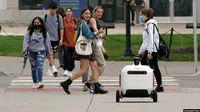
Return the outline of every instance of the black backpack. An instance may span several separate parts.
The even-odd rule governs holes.
[[[136,5],[142,5],[143,1],[144,0],[134,0]]]
[[[161,36],[157,27],[154,23],[149,23],[151,24],[153,24],[157,31],[159,36],[159,46],[157,47],[158,46],[154,43],[155,44],[158,56],[158,58],[164,60],[168,59],[169,55],[169,50],[165,41],[162,36]],[[155,31],[154,30],[153,28],[153,35]],[[149,24],[147,26],[147,32],[148,30],[148,26]]]

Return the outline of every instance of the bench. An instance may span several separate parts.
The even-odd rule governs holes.
[[[113,28],[111,29],[115,28],[115,27],[114,23],[110,22],[104,22],[103,20],[99,20],[99,22],[100,26],[105,28],[105,32],[106,36],[108,32],[107,30],[110,28]]]
[[[193,28],[193,23],[186,23],[186,28],[190,29]],[[200,23],[197,23],[197,28],[200,28]]]

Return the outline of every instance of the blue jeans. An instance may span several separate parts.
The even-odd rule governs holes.
[[[46,57],[46,51],[36,52],[29,51],[28,56],[29,54],[29,59],[31,67],[32,76],[33,82],[34,83],[42,82],[43,76],[43,67],[44,61]]]

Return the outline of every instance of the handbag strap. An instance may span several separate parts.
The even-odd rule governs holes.
[[[80,28],[80,36],[84,36],[82,34],[82,23],[81,21]]]
[[[89,40],[91,39],[87,39],[84,35],[83,37],[82,30],[83,29],[82,26],[83,22],[81,22],[80,27],[80,33],[79,37],[80,35],[79,39],[88,41]],[[80,37],[81,37],[81,38],[80,39]]]
[[[157,27],[154,23],[150,23],[147,25],[147,29],[148,29],[148,25],[151,24],[153,24],[153,51],[154,49],[154,44],[158,53],[158,49],[159,50],[154,40],[155,36],[154,38],[155,31],[155,27],[159,35],[159,31]]]

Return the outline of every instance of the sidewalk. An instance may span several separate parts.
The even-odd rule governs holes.
[[[158,102],[154,103],[151,98],[126,98],[120,99],[120,103],[115,103],[115,91],[120,89],[116,88],[109,90],[109,93],[105,95],[94,95],[94,97],[88,92],[83,92],[82,89],[77,91],[74,89],[77,89],[73,87],[70,95],[65,94],[62,88],[57,87],[57,91],[49,91],[46,87],[42,90],[36,90],[35,93],[29,86],[27,87],[31,89],[22,88],[25,90],[8,91],[11,90],[10,86],[3,89],[0,88],[0,106],[1,112],[12,112],[16,111],[23,112],[42,112],[46,111],[51,112],[56,112],[54,111],[61,112],[69,111],[78,112],[86,112],[88,105],[90,105],[89,112],[108,112],[113,111],[115,112],[130,111],[130,107],[131,108],[137,111],[144,112],[151,111],[158,112],[162,112],[177,111],[182,112],[183,110],[188,108],[193,109],[199,108],[199,104],[200,102],[199,98],[200,96],[199,92],[199,88],[195,88],[196,92],[193,91],[193,88],[190,88],[191,93],[189,93],[187,89],[183,91],[179,92],[173,92],[171,91],[162,93],[158,93]],[[181,75],[186,74],[188,75],[193,74],[193,62],[159,62],[160,68],[163,74],[175,75],[176,74]],[[17,57],[0,57],[0,71],[6,72],[9,75],[18,75],[21,71],[23,58]],[[107,68],[104,74],[111,75],[115,76],[120,74],[120,70],[127,64],[132,64],[132,62],[130,61],[123,62],[107,61]],[[29,61],[23,73],[24,74],[30,74],[30,65],[29,67]],[[47,61],[45,61],[44,70],[45,72],[48,67]],[[75,71],[79,70],[79,62],[76,62],[76,66]],[[165,109],[167,104],[170,108]],[[59,70],[59,74],[63,72],[62,70]],[[0,79],[2,79],[2,76],[0,76]],[[26,78],[28,77],[20,77],[22,78]],[[29,75],[29,80],[31,76]],[[15,89],[20,89],[19,87]],[[58,63],[58,60],[55,61]],[[28,90],[32,90],[33,91],[28,91]],[[11,89],[13,90],[16,88]]]
[[[163,34],[169,31],[172,27],[178,32],[182,34],[193,34],[193,29],[186,29],[186,24],[173,24],[171,23],[167,24],[169,23],[163,24],[165,23],[161,23],[157,25],[159,25],[159,27],[160,33]],[[13,26],[6,25],[2,25],[2,30],[3,30],[6,32],[1,31],[0,35],[6,35],[5,32],[8,34],[11,35],[24,35],[27,30],[27,25],[16,26],[12,25]],[[126,27],[125,23],[116,23],[115,25],[115,29],[108,29],[108,34],[125,34],[126,32]],[[138,26],[131,26],[131,34],[141,34],[143,30],[143,27],[142,26],[136,27]],[[198,28],[197,33],[200,33],[200,29],[199,30]]]
[[[71,95],[67,95],[63,93],[65,92],[53,92],[43,93],[39,92],[35,93],[29,92],[30,93],[25,92],[25,93],[22,92],[18,93],[8,92],[8,93],[0,95],[0,104],[1,112],[86,112],[86,110],[91,101],[92,95],[88,93],[74,93]],[[95,95],[92,100],[91,106],[87,112],[120,112],[125,111],[123,112],[128,112],[132,110],[140,112],[183,112],[183,109],[198,109],[200,101],[199,98],[200,97],[199,93],[193,93],[189,94],[181,93],[172,93],[174,94],[166,93],[159,93],[158,96],[158,101],[159,102],[155,103],[149,98],[126,98],[122,99],[120,103],[116,103],[115,100],[115,93],[110,93],[106,95]],[[171,108],[166,108],[166,106],[168,106]]]
[[[185,75],[192,76],[194,73],[194,62],[168,62],[160,61],[159,64],[160,69],[162,73],[162,74],[166,74],[171,76],[176,75]],[[23,58],[21,57],[5,57],[1,56],[0,59],[0,70],[9,75],[19,75],[22,69],[23,62]],[[127,65],[132,64],[132,61],[107,61],[107,66],[105,71],[104,74],[111,75],[119,75],[122,68]],[[23,74],[30,74],[30,65],[28,60],[26,68],[24,69]],[[44,70],[46,74],[47,69],[49,68],[48,61],[46,60],[44,66]],[[76,66],[74,70],[74,72],[78,71],[80,66],[78,61],[77,63],[76,61]],[[62,68],[61,70],[60,68],[59,73],[62,74],[63,72]],[[58,60],[56,60],[56,65],[58,65]],[[198,67],[199,72],[200,71],[200,67]],[[199,62],[198,64],[200,64]]]
[[[116,88],[111,91],[106,95],[95,95],[93,98],[90,93],[86,92],[86,93],[82,92],[82,87],[80,92],[74,91],[73,90],[71,95],[66,95],[61,88],[57,87],[60,91],[49,91],[45,92],[39,91],[35,92],[31,91],[28,92],[22,91],[15,92],[7,90],[11,87],[9,85],[11,81],[18,81],[13,79],[9,79],[8,84],[5,84],[5,88],[0,88],[0,106],[1,112],[28,112],[42,112],[46,111],[51,112],[63,112],[67,111],[80,112],[85,112],[89,104],[92,103],[88,112],[108,112],[113,111],[115,112],[130,111],[130,108],[136,111],[145,112],[149,111],[160,112],[170,112],[168,111],[181,112],[187,108],[199,108],[200,99],[199,88],[187,88],[183,88],[182,92],[168,93],[158,93],[158,102],[153,104],[152,99],[148,98],[125,98],[119,103],[115,103],[115,94]],[[166,78],[170,78],[168,76],[193,76],[194,72],[194,62],[168,62],[160,61],[159,65],[162,75],[168,75]],[[4,80],[3,75],[14,76],[19,76],[22,69],[23,61],[23,57],[6,57],[0,56],[0,81],[3,85]],[[106,76],[116,77],[119,75],[122,68],[127,65],[132,64],[132,61],[107,61],[107,66],[105,71],[103,75]],[[178,32],[183,33],[193,33],[192,29],[189,30],[185,28],[184,24],[161,24],[161,33],[165,33],[173,26]],[[8,34],[13,35],[23,35],[26,31],[27,27],[23,26],[14,27],[2,26],[2,27]],[[125,24],[116,24],[116,29],[112,29],[108,30],[108,34],[125,34]],[[25,78],[30,79],[30,65],[28,60],[27,65],[24,70],[21,78]],[[133,27],[132,31],[131,29],[132,34],[141,34],[143,27]],[[48,62],[46,59],[44,66],[44,73],[45,75],[47,70],[49,67]],[[79,62],[76,62],[76,66],[74,72],[78,71],[80,66]],[[63,69],[59,69],[59,74],[63,73]],[[56,65],[58,65],[58,60],[56,60]],[[170,106],[170,108],[166,108],[166,105]],[[188,91],[192,91],[192,93],[187,93]],[[29,78],[24,76],[29,75]],[[198,67],[199,72],[200,71],[200,67]],[[2,32],[0,35],[4,35]],[[1,73],[4,72],[2,76]],[[25,88],[24,90],[29,90]]]

